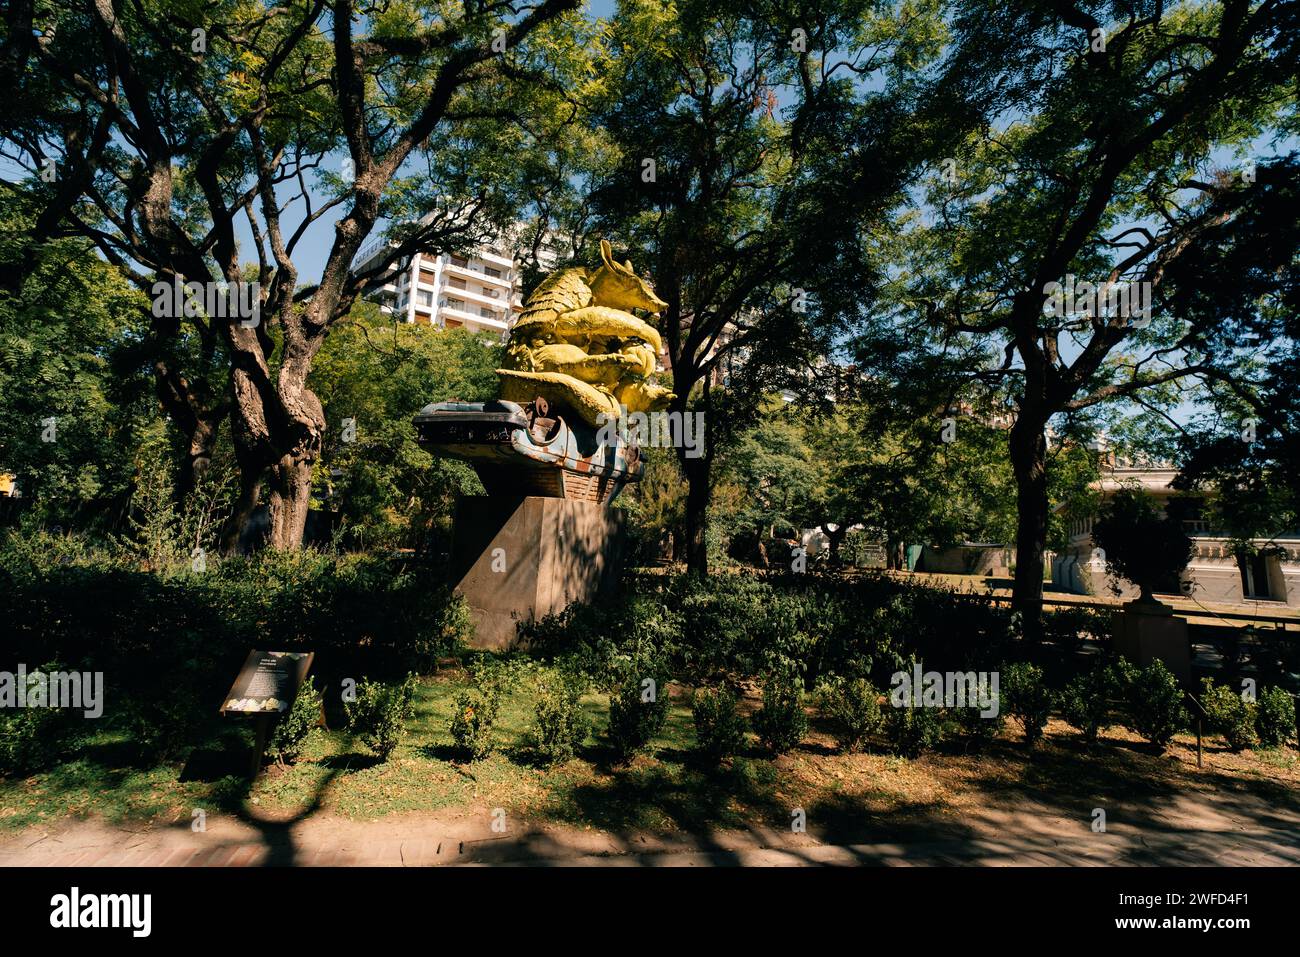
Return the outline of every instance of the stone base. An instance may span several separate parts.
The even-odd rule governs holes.
[[[1171,607],[1158,602],[1131,601],[1125,604],[1121,612],[1115,616],[1113,639],[1115,650],[1141,667],[1158,658],[1187,689],[1192,687],[1191,664],[1191,653],[1186,619],[1174,614]]]
[[[518,624],[562,611],[573,602],[589,602],[617,583],[622,560],[623,528],[620,512],[590,502],[544,497],[479,496],[461,498],[457,503],[451,559],[452,580],[467,602],[476,627],[474,648],[506,649],[515,644]]]

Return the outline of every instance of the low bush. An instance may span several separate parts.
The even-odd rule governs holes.
[[[462,690],[456,697],[450,727],[450,732],[456,748],[470,760],[477,761],[487,756],[494,748],[493,731],[499,711],[499,700],[475,688]]]
[[[867,678],[848,678],[837,676],[823,682],[817,690],[817,707],[842,750],[851,753],[861,751],[869,737],[880,730],[883,722],[879,693]]]
[[[177,760],[201,737],[203,723],[207,716],[195,709],[195,703],[183,690],[168,694],[144,693],[137,690],[129,693],[127,700],[119,702],[113,710],[112,723],[115,729],[125,732],[141,760],[159,762]],[[189,688],[197,684],[182,679],[175,682],[178,688]]]
[[[1042,669],[1030,663],[1017,662],[1003,667],[1001,675],[1003,697],[1008,713],[1018,721],[1022,728],[1026,742],[1031,746],[1035,745],[1041,738],[1052,708],[1054,696],[1045,683]]]
[[[619,760],[624,761],[647,749],[652,739],[662,731],[668,713],[667,672],[662,664],[652,659],[643,659],[642,663],[630,662],[618,671],[615,685],[610,696],[608,736]]]
[[[696,689],[693,699],[693,718],[696,731],[696,744],[699,751],[712,760],[717,761],[736,755],[744,747],[746,727],[745,722],[739,711],[738,699],[734,691],[726,686]]]
[[[798,744],[808,732],[808,721],[804,706],[804,693],[802,679],[792,669],[780,669],[769,675],[763,686],[761,709],[754,714],[752,721],[753,727],[761,742],[776,755],[786,753]]]
[[[456,749],[468,760],[475,761],[483,759],[495,749],[494,731],[503,700],[536,666],[528,660],[519,658],[501,659],[481,653],[469,666],[471,686],[461,691],[456,697],[449,728]]]
[[[1211,733],[1221,735],[1233,751],[1240,751],[1255,746],[1259,740],[1256,731],[1256,703],[1246,701],[1241,694],[1224,685],[1217,685],[1208,677],[1202,680],[1201,703],[1205,710],[1208,729]]]
[[[1093,667],[1072,679],[1062,692],[1060,702],[1063,716],[1067,722],[1080,731],[1085,741],[1091,744],[1096,742],[1100,732],[1107,724],[1109,718],[1111,699],[1117,690],[1118,682],[1113,666],[1105,662],[1098,662]]]
[[[278,720],[269,740],[269,751],[282,763],[292,763],[300,756],[311,733],[317,726],[320,720],[322,705],[321,695],[315,688],[313,680],[309,678],[300,689],[289,711]]]
[[[942,725],[938,709],[915,703],[898,706],[891,703],[885,713],[884,727],[886,739],[893,753],[911,758],[933,749],[942,740]]]
[[[409,675],[401,683],[387,683],[364,680],[358,684],[354,700],[345,702],[348,731],[358,736],[383,761],[387,760],[396,748],[405,732],[405,725],[412,714],[416,680],[414,675]]]
[[[1125,724],[1132,731],[1163,750],[1176,734],[1187,726],[1187,712],[1183,705],[1183,692],[1175,676],[1157,659],[1140,669],[1126,659],[1120,659],[1117,668],[1125,704]]]
[[[995,694],[990,687],[988,691],[987,707],[972,705],[955,709],[958,726],[966,740],[967,750],[982,750],[992,743],[999,735],[1005,723],[1005,715],[1002,709],[1003,705],[1000,691]]]
[[[67,715],[58,709],[26,707],[0,710],[0,776],[28,774],[42,770],[56,762],[61,755],[68,731]]]
[[[549,766],[570,760],[589,733],[589,724],[579,702],[583,691],[582,679],[571,673],[552,672],[541,675],[537,683],[537,697],[534,710],[534,723],[527,736],[527,744],[540,762]]]
[[[1263,690],[1258,696],[1257,723],[1257,732],[1260,743],[1266,747],[1281,747],[1296,734],[1296,717],[1294,700],[1283,688],[1271,687]]]

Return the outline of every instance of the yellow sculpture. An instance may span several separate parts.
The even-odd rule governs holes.
[[[501,399],[527,404],[539,395],[550,404],[569,407],[591,426],[600,426],[603,417],[617,417],[623,407],[630,413],[664,410],[675,394],[650,380],[663,345],[657,329],[628,310],[639,309],[655,316],[668,305],[656,296],[648,283],[635,274],[630,261],[621,265],[612,259],[609,242],[600,241],[602,265],[599,269],[572,268],[559,270],[546,277],[529,298],[510,336],[503,368],[496,371],[501,380]]]

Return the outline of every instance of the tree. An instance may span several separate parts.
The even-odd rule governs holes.
[[[1203,416],[1181,435],[1182,466],[1176,485],[1182,489],[1212,492],[1208,500],[1214,522],[1246,550],[1253,539],[1269,539],[1300,528],[1300,308],[1300,164],[1294,154],[1281,161],[1259,167],[1256,187],[1260,197],[1242,215],[1208,232],[1203,243],[1173,266],[1166,280],[1182,314],[1199,316],[1197,324],[1207,330],[1203,347],[1209,366],[1207,381],[1210,416]]]
[[[0,287],[0,470],[18,474],[20,491],[32,502],[32,518],[51,524],[79,523],[113,529],[122,527],[136,479],[135,448],[163,425],[150,398],[148,370],[133,361],[134,346],[147,324],[146,302],[115,267],[96,259],[88,242],[74,238],[32,243],[30,226],[38,214],[33,203],[18,196],[0,215],[0,270],[11,270],[22,277],[12,291]]]
[[[1036,635],[1049,519],[1048,424],[1053,418],[1132,398],[1140,399],[1209,369],[1198,347],[1213,316],[1182,314],[1164,294],[1165,280],[1174,263],[1260,199],[1249,176],[1222,166],[1226,150],[1252,148],[1255,138],[1276,127],[1294,93],[1297,57],[1295,5],[1230,0],[1169,8],[1144,4],[1119,24],[1104,22],[1111,5],[1098,3],[967,4],[954,26],[959,36],[980,36],[984,45],[963,45],[976,72],[1004,59],[1012,119],[971,138],[954,156],[953,177],[931,184],[931,215],[915,229],[925,259],[909,263],[911,300],[929,324],[938,347],[985,354],[979,378],[1003,383],[1015,398],[1015,420],[1007,442],[1018,491],[1016,599],[1030,633]],[[1025,57],[1006,58],[1010,49],[1026,51]]]
[[[343,523],[350,544],[422,547],[433,531],[447,532],[456,493],[482,493],[481,485],[468,465],[430,454],[419,446],[412,418],[426,403],[446,401],[481,401],[494,397],[498,383],[493,370],[500,365],[501,345],[461,329],[436,332],[380,314],[374,303],[361,303],[337,325],[314,363],[309,385],[320,398],[327,420],[336,424],[323,441],[317,490]]]
[[[642,450],[644,469],[639,481],[628,486],[613,504],[626,513],[633,533],[633,539],[641,561],[653,561],[663,557],[676,560],[677,548],[683,536],[685,485],[675,454],[670,450],[650,448]]]
[[[267,486],[273,546],[292,549],[300,543],[326,424],[321,403],[307,383],[313,361],[329,333],[364,291],[386,280],[415,249],[475,246],[516,213],[512,187],[532,175],[550,128],[565,119],[564,80],[582,61],[581,19],[566,15],[578,0],[513,0],[454,9],[423,1],[370,7],[347,0],[303,0],[277,5],[228,1],[201,7],[142,0],[100,0],[35,10],[23,3],[7,23],[3,62],[19,82],[50,106],[2,132],[11,154],[38,181],[51,160],[58,174],[46,189],[61,211],[61,230],[87,237],[143,289],[178,280],[236,286],[256,277],[260,319],[157,308],[149,340],[159,396],[201,463],[228,409],[241,472],[241,494],[226,541],[230,546]],[[333,233],[319,273],[304,286],[295,254],[310,227],[333,220]],[[196,338],[198,355],[209,361],[225,356],[221,382],[185,367],[172,343],[185,336]],[[354,265],[367,238],[386,220],[393,242],[364,273]],[[256,255],[255,268],[241,258],[241,232]]]
[[[1179,577],[1191,558],[1192,544],[1177,516],[1163,513],[1146,494],[1139,490],[1121,489],[1103,507],[1092,531],[1093,540],[1102,551],[1111,574],[1130,580],[1140,588],[1140,601],[1151,602],[1153,590],[1175,588]]]
[[[717,480],[731,482],[744,492],[733,515],[728,516],[730,537],[739,537],[746,546],[753,545],[763,566],[768,564],[766,539],[791,530],[797,532],[809,524],[809,506],[824,475],[806,442],[805,431],[795,417],[786,411],[766,412],[763,426],[746,432],[722,451],[717,468]],[[790,556],[776,556],[780,563],[789,564]]]
[[[686,0],[670,7],[650,0],[622,0],[607,32],[608,53],[600,62],[604,96],[594,98],[589,123],[605,131],[605,146],[584,176],[590,227],[611,239],[654,283],[657,294],[668,303],[661,321],[675,395],[670,414],[704,413],[704,454],[677,453],[688,487],[685,515],[685,553],[691,574],[708,572],[707,515],[718,449],[757,418],[762,402],[795,373],[805,373],[833,349],[834,330],[861,313],[875,290],[866,237],[903,193],[944,113],[950,127],[960,128],[959,118],[923,101],[914,77],[938,52],[937,11],[928,4],[900,6],[853,2],[759,3]],[[728,396],[724,412],[720,394],[726,376]]]

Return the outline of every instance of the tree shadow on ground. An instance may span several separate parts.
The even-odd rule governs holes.
[[[552,816],[615,831],[628,828],[671,829],[703,834],[712,826],[737,827],[753,816],[769,820],[786,820],[790,811],[777,800],[770,765],[758,767],[743,759],[737,759],[728,767],[706,767],[700,760],[678,765],[663,763],[635,763],[620,769],[617,775],[598,781],[579,784],[567,795],[564,806],[552,808]]]
[[[1239,862],[1263,855],[1300,862],[1300,797],[1294,790],[1266,779],[1251,781],[1207,769],[1190,778],[1168,758],[1145,751],[1109,747],[1123,742],[1107,741],[1085,753],[1080,742],[1043,743],[1021,761],[978,765],[989,770],[975,775],[965,782],[983,798],[973,808],[935,816],[929,807],[908,806],[886,815],[865,815],[860,802],[842,794],[817,802],[807,813],[824,842],[839,844],[868,844],[880,841],[953,844],[943,855],[975,858],[1004,838],[1016,855],[1044,863],[1079,864],[1079,848],[1095,843],[1095,863],[1157,864],[1179,866],[1221,865],[1229,843]],[[1093,831],[1097,808],[1105,811],[1107,832]],[[1078,841],[1076,847],[1062,847],[1062,838]],[[1076,760],[1086,753],[1092,760]]]
[[[342,752],[326,756],[313,763],[327,772],[314,786],[310,796],[295,813],[284,817],[268,817],[256,813],[250,799],[256,780],[246,777],[250,753],[246,743],[244,748],[234,747],[222,753],[197,755],[198,767],[203,767],[202,761],[212,762],[214,773],[217,766],[230,763],[237,767],[236,773],[225,778],[231,786],[217,789],[212,795],[218,810],[256,831],[258,841],[265,851],[260,866],[297,866],[308,862],[302,861],[293,833],[296,826],[310,818],[323,808],[326,796],[340,775],[358,772],[382,763],[378,757],[355,749],[356,742],[349,737]],[[271,767],[264,765],[258,777],[270,773]],[[196,763],[196,755],[192,754],[187,768]],[[180,821],[174,827],[187,827],[189,822]],[[233,843],[245,846],[249,841],[241,839]],[[219,850],[222,845],[216,844],[213,850]]]
[[[373,754],[356,751],[345,752],[326,756],[317,760],[317,764],[333,771],[353,773],[375,767],[383,763],[382,759]]]

